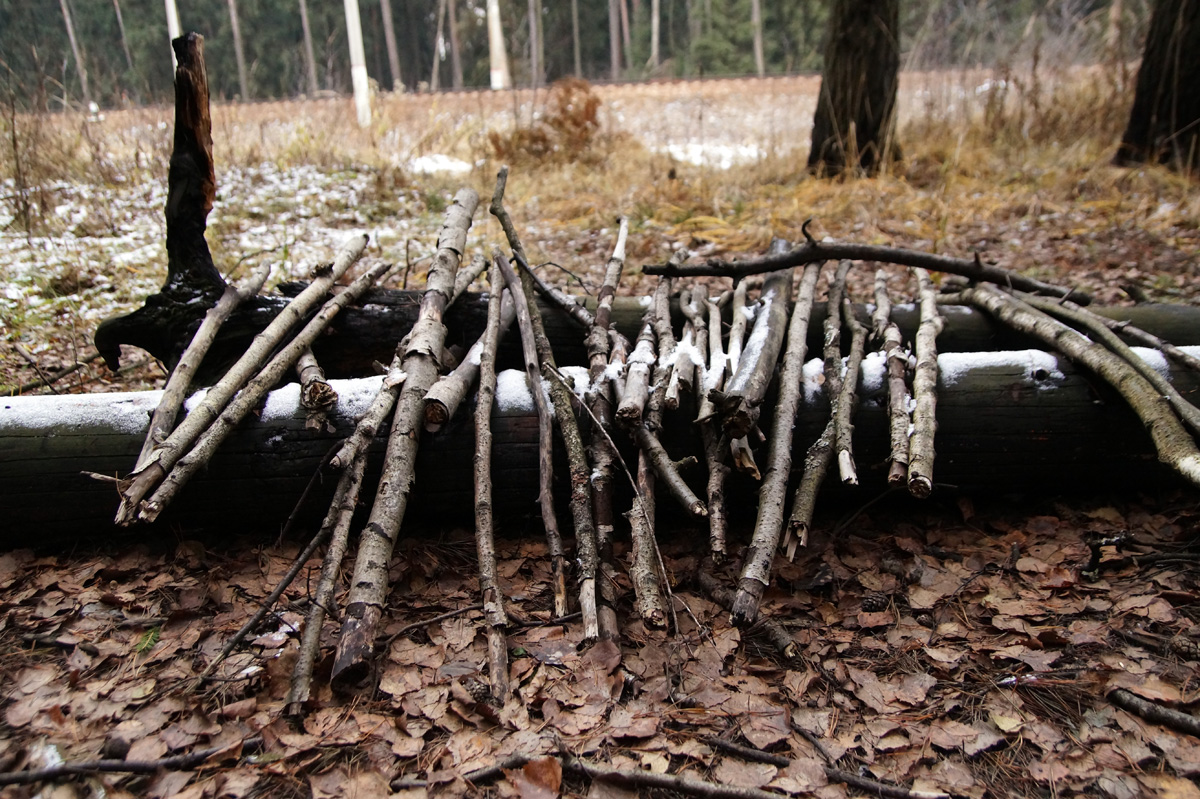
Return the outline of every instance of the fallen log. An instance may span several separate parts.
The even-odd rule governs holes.
[[[939,354],[938,482],[971,491],[1064,491],[1183,484],[1179,477],[1159,464],[1150,438],[1128,406],[1113,392],[1062,358],[1038,350]],[[75,538],[113,534],[112,515],[119,501],[113,486],[84,478],[81,471],[117,475],[136,457],[161,391],[135,393],[12,397],[0,402],[0,546],[40,546]],[[339,400],[329,416],[333,432],[308,430],[297,383],[272,391],[261,413],[240,424],[216,454],[208,471],[196,477],[156,524],[177,536],[227,528],[232,513],[267,528],[278,528],[334,442],[348,435],[375,395],[381,377],[332,381]],[[493,416],[493,464],[498,533],[537,512],[537,423],[522,373],[510,371],[500,374]],[[440,433],[424,437],[417,459],[417,483],[408,519],[471,522],[473,436],[469,401]],[[864,362],[855,442],[863,488],[855,497],[868,498],[885,487],[890,446],[883,358],[873,353]],[[819,365],[809,361],[794,435],[793,462],[797,464],[828,418]],[[698,437],[687,413],[668,414],[662,441],[675,455],[702,454]],[[743,475],[730,475],[731,511],[744,519],[753,512],[757,483]],[[1200,374],[1173,366],[1169,378],[1185,397],[1200,398]],[[311,502],[317,519],[328,504],[336,480],[330,477]],[[377,479],[383,445],[373,446],[367,486]],[[1167,363],[1156,351],[1136,350],[1165,372]],[[688,473],[694,491],[703,489],[703,474]],[[633,448],[622,441],[623,457],[633,463]],[[776,398],[768,394],[764,410],[772,408]]]
[[[375,288],[365,295],[359,307],[346,309],[312,349],[330,378],[356,377],[374,374],[374,363],[389,363],[397,343],[413,328],[421,297],[419,292]],[[136,313],[103,322],[95,334],[96,348],[109,353],[123,343],[142,348],[173,369],[208,306],[195,303],[168,313],[158,306],[171,302],[154,295],[155,315]],[[288,297],[273,295],[252,297],[225,322],[194,380],[199,385],[211,384],[244,352],[256,334],[262,331],[286,305]],[[938,338],[939,352],[970,352],[1038,347],[1039,343],[991,321],[987,315],[965,306],[944,306],[945,328]],[[1174,304],[1150,304],[1128,307],[1088,308],[1108,318],[1123,321],[1177,345],[1200,345],[1200,308]],[[537,300],[558,362],[569,366],[588,363],[585,344],[576,320],[551,302]],[[447,346],[457,345],[467,350],[483,333],[486,317],[487,294],[466,293],[446,312]],[[616,297],[611,314],[615,329],[631,341],[637,338],[648,297]],[[893,305],[893,316],[905,341],[913,341],[920,321],[919,309],[912,303]],[[502,368],[518,368],[521,362],[520,342],[514,335],[501,344],[498,358]],[[821,351],[825,310],[822,304],[814,307],[809,334],[808,351]],[[855,305],[856,318],[869,325],[872,306]],[[672,312],[674,328],[681,329],[685,318],[674,302]],[[578,298],[594,313],[595,299]]]

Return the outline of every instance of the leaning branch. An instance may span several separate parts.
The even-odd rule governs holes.
[[[885,246],[832,242],[818,242],[810,237],[806,243],[788,252],[732,261],[710,259],[698,264],[684,265],[663,264],[643,266],[645,274],[685,277],[716,276],[736,278],[830,260],[869,261],[889,263],[958,275],[976,281],[990,282],[1006,287],[1058,297],[1070,296],[1079,304],[1090,304],[1090,298],[1079,291],[1057,286],[1024,276],[995,265],[983,263],[977,255],[975,259],[965,259]]]
[[[913,384],[915,406],[913,418],[914,430],[911,438],[908,462],[908,486],[911,494],[919,499],[930,496],[933,485],[934,443],[937,426],[936,414],[938,369],[936,340],[944,325],[944,321],[937,309],[936,291],[925,269],[914,269],[918,282],[920,297],[921,319],[916,338],[916,365]]]

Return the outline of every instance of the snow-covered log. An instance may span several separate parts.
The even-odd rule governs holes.
[[[1119,397],[1060,357],[1036,350],[969,353],[942,352],[939,357],[938,483],[1001,493],[1029,489],[1047,491],[1171,484],[1179,479],[1159,465],[1148,435]],[[110,534],[118,496],[113,484],[85,478],[82,472],[121,475],[136,458],[160,391],[130,393],[23,397],[0,399],[0,545],[37,546],[70,538]],[[334,433],[308,430],[296,383],[273,392],[259,415],[244,422],[217,453],[207,473],[197,476],[157,525],[176,536],[202,529],[224,532],[235,517],[241,529],[277,529],[332,444],[349,433],[376,393],[381,377],[332,381],[339,400],[330,417]],[[537,512],[537,422],[522,372],[501,372],[493,415],[493,461],[498,532]],[[410,519],[455,518],[470,525],[473,439],[470,408],[465,405],[442,431],[423,440]],[[885,486],[889,446],[884,361],[876,352],[864,360],[855,443],[863,489],[855,496],[870,497]],[[829,411],[822,389],[820,359],[808,361],[793,443],[796,464],[823,426]],[[689,408],[667,416],[663,442],[676,454],[703,454]],[[1200,398],[1200,374],[1171,368],[1157,351],[1137,350],[1169,377],[1186,397]],[[756,483],[742,474],[731,477],[731,510],[752,519]],[[331,478],[310,502],[317,521],[337,481]],[[586,370],[569,368],[578,391],[586,387]],[[703,474],[688,473],[694,490],[703,490]],[[373,453],[371,469],[378,470],[382,444]]]

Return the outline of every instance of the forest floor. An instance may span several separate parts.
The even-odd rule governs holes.
[[[650,630],[634,617],[628,584],[620,584],[621,640],[582,647],[578,622],[551,620],[546,544],[532,533],[499,542],[501,586],[511,603],[512,702],[496,709],[471,694],[488,662],[471,530],[406,528],[395,561],[376,690],[346,697],[330,692],[325,657],[307,716],[292,720],[282,714],[303,619],[321,561],[314,557],[249,644],[197,691],[194,679],[277,583],[304,542],[275,540],[282,519],[259,519],[222,533],[187,530],[136,546],[85,544],[68,553],[28,549],[0,554],[0,773],[117,756],[139,761],[227,746],[199,768],[142,775],[88,774],[36,785],[0,787],[0,796],[363,797],[394,793],[407,796],[635,796],[611,782],[558,773],[549,755],[569,754],[587,763],[791,795],[858,796],[829,766],[880,782],[957,796],[1200,797],[1200,740],[1115,706],[1120,689],[1165,707],[1194,711],[1200,702],[1200,572],[1195,563],[1200,507],[1196,493],[1165,486],[1154,492],[1113,491],[1101,496],[961,496],[820,508],[813,539],[792,563],[779,559],[762,611],[790,631],[799,654],[782,660],[758,628],[740,630],[695,586],[704,532],[683,527],[663,536],[665,568],[675,581],[677,630]],[[1105,304],[1130,303],[1129,290],[1166,302],[1200,302],[1200,187],[1168,171],[1108,166],[1129,104],[1121,80],[1094,75],[1023,76],[964,73],[905,77],[899,143],[904,157],[880,177],[823,181],[806,176],[803,164],[817,80],[801,78],[605,87],[575,95],[565,111],[544,93],[378,97],[372,127],[358,131],[347,100],[214,107],[218,194],[208,233],[218,267],[234,279],[265,260],[277,265],[271,283],[298,278],[355,229],[374,233],[370,256],[408,264],[418,288],[449,197],[464,183],[489,196],[500,161],[514,164],[506,202],[531,252],[548,277],[571,290],[596,289],[621,213],[631,218],[630,269],[622,293],[648,294],[653,284],[637,269],[684,246],[693,256],[762,252],[773,234],[796,240],[809,217],[817,237],[985,257],[1017,271],[1087,290]],[[168,108],[111,112],[105,119],[18,117],[5,123],[4,184],[0,218],[0,316],[5,394],[88,355],[96,322],[139,306],[164,279],[162,210],[171,138]],[[162,384],[162,368],[130,349],[121,375],[89,363],[56,386],[61,391],[125,391]],[[1090,536],[1128,531],[1125,552],[1104,547],[1099,570],[1087,573]],[[469,785],[463,776],[516,753],[535,762]],[[497,224],[478,215],[471,246],[485,251],[502,240]],[[785,760],[755,763],[712,739],[766,751]],[[330,654],[337,625],[329,621],[322,652]],[[913,294],[898,270],[895,293]]]

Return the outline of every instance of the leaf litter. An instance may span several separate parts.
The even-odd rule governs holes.
[[[498,542],[502,586],[514,603],[510,635],[512,699],[501,708],[479,699],[487,661],[483,616],[474,608],[478,587],[464,531],[448,531],[440,544],[409,540],[398,565],[386,637],[408,626],[379,656],[376,691],[354,696],[334,695],[327,682],[337,623],[328,622],[312,701],[303,720],[285,717],[284,706],[303,613],[320,561],[316,556],[246,646],[221,666],[215,681],[192,693],[197,675],[274,586],[300,548],[294,543],[162,541],[120,550],[49,555],[23,550],[0,555],[0,645],[3,656],[3,771],[21,771],[51,760],[88,761],[123,751],[126,760],[147,760],[262,738],[257,754],[214,758],[203,770],[72,778],[78,787],[112,796],[382,796],[396,780],[420,781],[404,795],[576,796],[588,792],[584,783],[536,761],[563,749],[589,762],[799,795],[854,796],[854,790],[827,778],[817,740],[839,768],[889,783],[959,796],[1184,796],[1200,770],[1200,741],[1119,709],[1104,697],[1118,687],[1166,707],[1189,711],[1200,701],[1197,661],[1167,642],[1200,639],[1200,574],[1193,559],[1105,568],[1126,554],[1105,550],[1098,573],[1088,576],[1088,532],[1128,529],[1133,551],[1188,553],[1200,531],[1195,498],[1170,494],[1111,503],[1044,506],[1036,517],[984,502],[867,509],[834,538],[823,524],[794,563],[781,559],[762,611],[785,625],[800,649],[796,659],[784,663],[756,629],[731,628],[726,611],[698,593],[695,531],[679,530],[663,551],[678,601],[688,605],[676,633],[653,630],[632,619],[629,586],[621,586],[622,638],[582,647],[579,622],[552,623],[543,543],[517,535]],[[535,758],[527,767],[503,770],[494,784],[467,785],[462,776],[517,754]],[[785,757],[787,767],[749,761],[710,745],[714,737]],[[419,621],[462,608],[469,611],[423,626]],[[33,796],[32,787],[9,786],[3,796]],[[882,595],[887,607],[865,612],[864,601]]]

